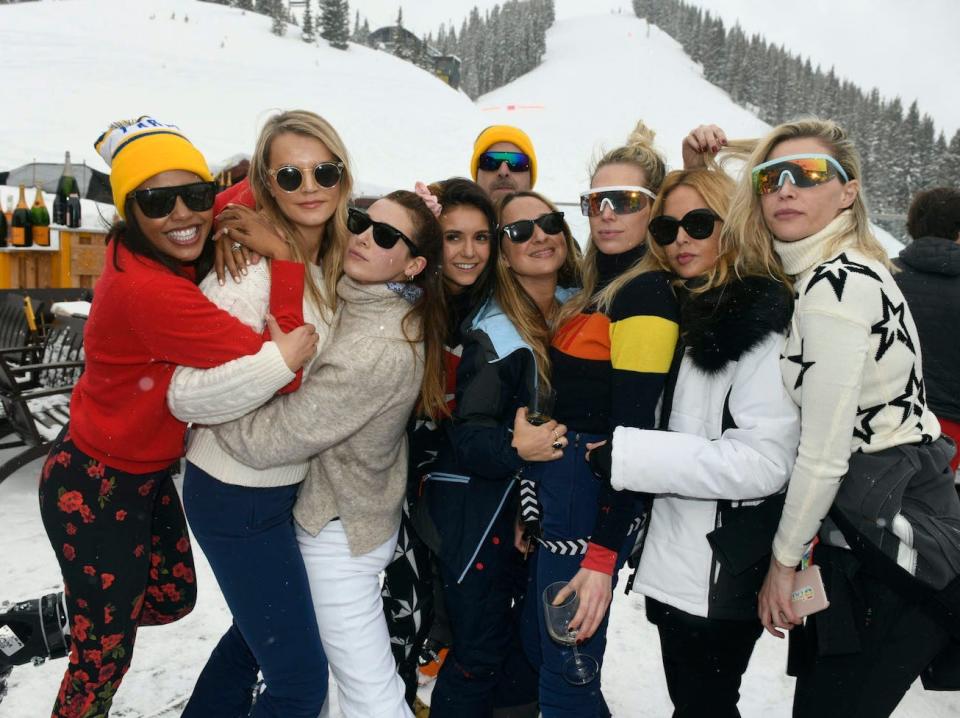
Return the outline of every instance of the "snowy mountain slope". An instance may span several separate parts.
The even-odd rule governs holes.
[[[960,102],[955,93],[943,90],[954,85],[960,62],[960,43],[956,43],[955,28],[960,26],[960,5],[953,0],[923,0],[911,4],[898,0],[808,0],[801,9],[789,5],[751,0],[686,0],[722,18],[727,28],[738,21],[748,35],[759,31],[772,43],[785,45],[790,52],[810,57],[814,64],[835,65],[838,74],[859,84],[866,92],[876,85],[883,96],[901,95],[905,108],[916,97],[922,110],[931,114],[938,129],[944,129],[949,136],[960,127]],[[442,22],[451,23],[459,31],[462,20],[475,4],[483,12],[503,0],[446,0],[442,3],[392,0],[353,0],[350,7],[368,18],[372,28],[394,23],[399,5],[403,4],[404,24],[418,34],[435,33]],[[591,14],[619,12],[633,16],[631,0],[555,0],[558,21]]]
[[[369,182],[390,187],[411,185],[416,178],[445,176],[463,170],[464,156],[480,121],[469,99],[411,64],[364,47],[352,46],[349,53],[300,43],[298,29],[291,26],[286,38],[271,36],[267,17],[217,5],[187,0],[159,0],[149,3],[130,3],[123,0],[78,1],[27,3],[0,7],[0,42],[5,58],[5,96],[30,99],[4,114],[0,167],[15,166],[35,158],[56,159],[69,148],[76,163],[85,160],[97,169],[107,169],[91,147],[98,134],[113,120],[146,113],[179,125],[213,163],[239,151],[251,152],[260,123],[273,109],[305,107],[324,115],[338,128],[354,158],[356,174]]]
[[[477,104],[491,124],[502,122],[520,125],[531,134],[540,157],[538,187],[552,197],[576,197],[589,183],[589,162],[604,150],[623,144],[638,119],[642,119],[657,132],[656,143],[665,153],[672,168],[681,166],[681,140],[693,126],[712,121],[724,127],[730,137],[753,137],[767,130],[767,125],[730,101],[727,94],[702,79],[699,68],[668,35],[631,15],[600,14],[559,19],[548,33],[547,53],[541,66],[506,86],[479,98]]]
[[[884,97],[900,96],[906,109],[917,98],[921,111],[932,115],[938,131],[944,129],[948,139],[960,126],[960,99],[952,89],[956,84],[956,74],[960,66],[960,44],[956,39],[956,28],[960,26],[960,4],[953,0],[922,0],[913,3],[900,0],[808,0],[802,4],[802,11],[777,3],[765,3],[752,0],[686,0],[722,18],[728,28],[738,21],[746,34],[761,33],[772,44],[784,44],[789,51],[807,57],[827,70],[833,64],[838,75],[859,84],[867,93],[875,85]]]

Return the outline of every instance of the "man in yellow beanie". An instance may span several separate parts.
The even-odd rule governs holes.
[[[532,141],[525,132],[516,127],[505,125],[494,125],[483,130],[476,139],[471,160],[471,173],[473,178],[490,196],[494,203],[510,192],[530,190],[534,187],[537,175],[537,160]]]

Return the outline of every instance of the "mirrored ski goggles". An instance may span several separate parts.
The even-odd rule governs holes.
[[[498,170],[503,162],[506,162],[508,167],[511,172],[525,172],[530,170],[530,160],[529,156],[522,152],[502,151],[487,151],[480,155],[478,161],[478,169],[486,171],[494,171]]]
[[[137,190],[130,193],[143,214],[146,218],[157,219],[170,215],[173,211],[178,197],[182,199],[187,208],[195,212],[203,212],[212,209],[218,188],[214,182],[198,182],[183,185]]]
[[[713,233],[715,223],[723,220],[711,210],[706,208],[698,208],[690,211],[680,219],[665,215],[658,216],[649,222],[649,231],[656,243],[661,246],[667,246],[676,241],[679,229],[682,227],[686,234],[693,239],[700,240],[706,239]]]
[[[311,168],[301,168],[291,165],[284,165],[276,169],[268,169],[268,174],[274,177],[281,190],[288,193],[296,192],[304,182],[304,171],[310,172]],[[342,162],[321,162],[311,169],[316,182],[319,186],[328,189],[337,185],[340,180],[344,166]]]
[[[373,228],[372,236],[375,243],[380,247],[388,250],[393,248],[397,242],[402,240],[408,246],[411,256],[419,256],[419,248],[404,233],[388,224],[375,221],[364,211],[354,208],[348,208],[347,226],[349,231],[355,235],[362,235],[368,228]]]
[[[827,154],[799,154],[778,158],[755,166],[752,170],[753,187],[758,196],[779,191],[787,177],[796,188],[808,188],[828,182],[835,177],[839,177],[844,184],[849,180],[847,173],[836,159]]]
[[[519,244],[529,241],[533,235],[535,225],[540,227],[545,234],[554,235],[562,233],[564,228],[564,214],[561,210],[544,214],[532,220],[521,220],[502,226],[500,230],[500,236],[506,233],[511,242]]]
[[[628,214],[641,211],[649,205],[648,199],[655,200],[657,195],[643,186],[611,186],[594,188],[580,194],[580,206],[582,214],[589,217],[599,216],[606,205],[616,214]]]

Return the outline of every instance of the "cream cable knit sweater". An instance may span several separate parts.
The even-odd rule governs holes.
[[[789,483],[785,507],[773,545],[774,556],[790,567],[799,563],[806,545],[813,539],[832,504],[853,452],[875,452],[897,445],[930,441],[940,436],[939,424],[925,403],[919,340],[909,307],[885,265],[854,248],[852,213],[845,211],[816,235],[794,242],[773,242],[786,272],[795,278],[796,303],[789,336],[780,362],[786,388],[801,409],[801,435],[799,453]],[[847,236],[836,250],[827,255],[826,250],[835,239]]]
[[[352,555],[364,555],[383,543],[399,528],[401,504],[406,489],[407,471],[406,425],[420,390],[423,373],[423,343],[409,343],[401,326],[411,304],[385,285],[361,285],[344,276],[336,287],[344,307],[329,344],[297,393],[278,397],[242,419],[213,428],[221,445],[240,462],[261,468],[310,461],[310,467],[294,510],[294,517],[304,529],[315,536],[335,516],[342,520]],[[415,321],[407,329],[413,337],[420,331]]]
[[[213,432],[207,426],[237,419],[265,403],[281,388],[295,377],[285,363],[275,343],[267,342],[259,352],[210,369],[178,367],[168,388],[168,404],[177,419],[196,424],[190,433],[186,459],[222,482],[251,487],[275,487],[301,482],[307,472],[307,461],[258,469],[236,460],[219,445]],[[269,262],[262,261],[248,268],[248,273],[239,284],[228,280],[222,287],[212,272],[199,286],[210,300],[258,332],[263,332],[270,296],[270,279]],[[303,306],[305,322],[315,325],[319,336],[318,352],[323,350],[330,335],[330,318],[322,313],[305,297]],[[312,265],[308,268],[319,287],[324,286],[320,266]],[[316,360],[316,356],[303,367],[305,380]]]

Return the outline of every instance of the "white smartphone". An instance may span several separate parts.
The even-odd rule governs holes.
[[[792,605],[795,614],[800,617],[805,617],[829,607],[830,603],[827,597],[821,575],[820,567],[816,565],[810,565],[805,569],[795,574],[793,589],[791,597]]]

